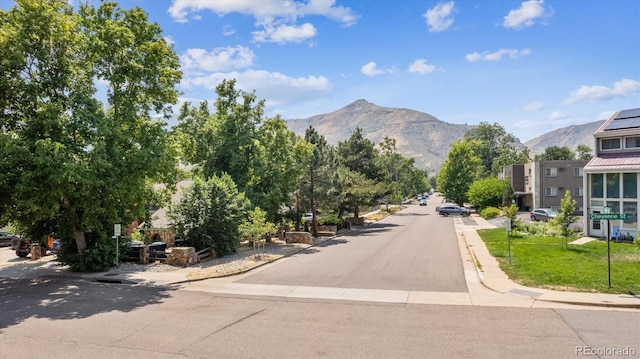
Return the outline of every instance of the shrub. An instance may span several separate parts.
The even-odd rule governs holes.
[[[329,215],[331,216],[324,216],[318,219],[317,221],[318,225],[336,225],[338,230],[342,228],[343,228],[343,220],[334,215]]]
[[[131,242],[128,238],[122,237],[117,241],[104,234],[86,233],[87,247],[82,253],[78,253],[77,247],[75,241],[71,238],[63,238],[60,249],[57,256],[58,261],[63,265],[68,265],[73,272],[99,272],[106,271],[115,266],[119,260],[125,256]],[[116,243],[118,243],[118,253],[119,257],[116,261]]]
[[[482,209],[480,212],[480,216],[483,218],[488,219],[497,217],[501,212],[500,209],[499,209],[495,207],[489,207]]]
[[[223,255],[235,251],[240,244],[238,227],[245,218],[247,209],[250,204],[244,193],[239,193],[236,185],[227,173],[219,177],[214,176],[207,180],[196,178],[191,186],[184,190],[184,196],[181,201],[171,208],[170,215],[176,224],[176,235],[186,240],[187,244],[194,247],[198,250],[213,246],[218,255]]]

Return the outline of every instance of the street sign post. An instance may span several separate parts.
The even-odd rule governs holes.
[[[623,220],[627,219],[627,214],[625,213],[591,213],[588,217],[592,220]]]
[[[623,220],[627,219],[627,213],[610,213],[610,208],[606,207],[605,210],[606,213],[592,213],[588,215],[591,220],[607,220],[607,237],[608,273],[608,280],[609,288],[611,288],[611,251],[610,247],[611,237],[610,233],[611,227],[609,221],[612,220]]]

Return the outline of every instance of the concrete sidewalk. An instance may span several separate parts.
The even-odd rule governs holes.
[[[477,232],[478,229],[497,228],[478,215],[472,215],[472,219],[475,225],[466,224],[459,218],[454,219],[458,236],[463,239],[465,245],[473,259],[474,265],[483,286],[504,296],[525,298],[531,300],[533,304],[543,302],[589,306],[597,306],[640,309],[640,296],[635,295],[573,292],[568,292],[526,287],[513,282],[502,270],[494,257],[490,255],[489,251]]]

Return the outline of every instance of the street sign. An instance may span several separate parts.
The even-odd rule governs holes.
[[[625,213],[591,213],[588,217],[592,220],[623,220],[627,219],[627,214]]]
[[[114,224],[114,236],[117,237],[121,236],[121,224]]]

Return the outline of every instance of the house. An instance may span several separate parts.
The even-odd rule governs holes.
[[[540,161],[506,166],[503,170],[502,177],[508,180],[514,191],[515,200],[520,210],[528,211],[537,208],[549,208],[558,210],[566,191],[570,191],[572,197],[579,205],[575,212],[582,214],[583,210],[582,204],[583,200],[583,168],[589,161],[573,160],[553,160],[551,161]]]
[[[597,237],[608,237],[612,234],[631,240],[635,240],[638,229],[638,208],[640,203],[638,197],[640,182],[638,176],[640,172],[640,108],[621,110],[613,114],[594,134],[595,144],[595,157],[590,160],[584,169],[583,187],[587,189],[583,201],[583,206],[586,210],[583,220],[586,235]],[[591,220],[587,214],[607,212],[626,214],[626,220]]]
[[[143,231],[145,237],[149,239],[152,242],[162,241],[169,244],[169,246],[173,246],[175,239],[175,227],[168,215],[166,207],[162,207],[152,206],[149,218],[149,223],[142,222],[137,226],[137,230]],[[170,204],[176,204],[182,199],[184,190],[191,185],[193,181],[190,179],[180,181],[176,185],[176,191],[171,196]],[[155,189],[164,189],[165,185],[157,185]]]

